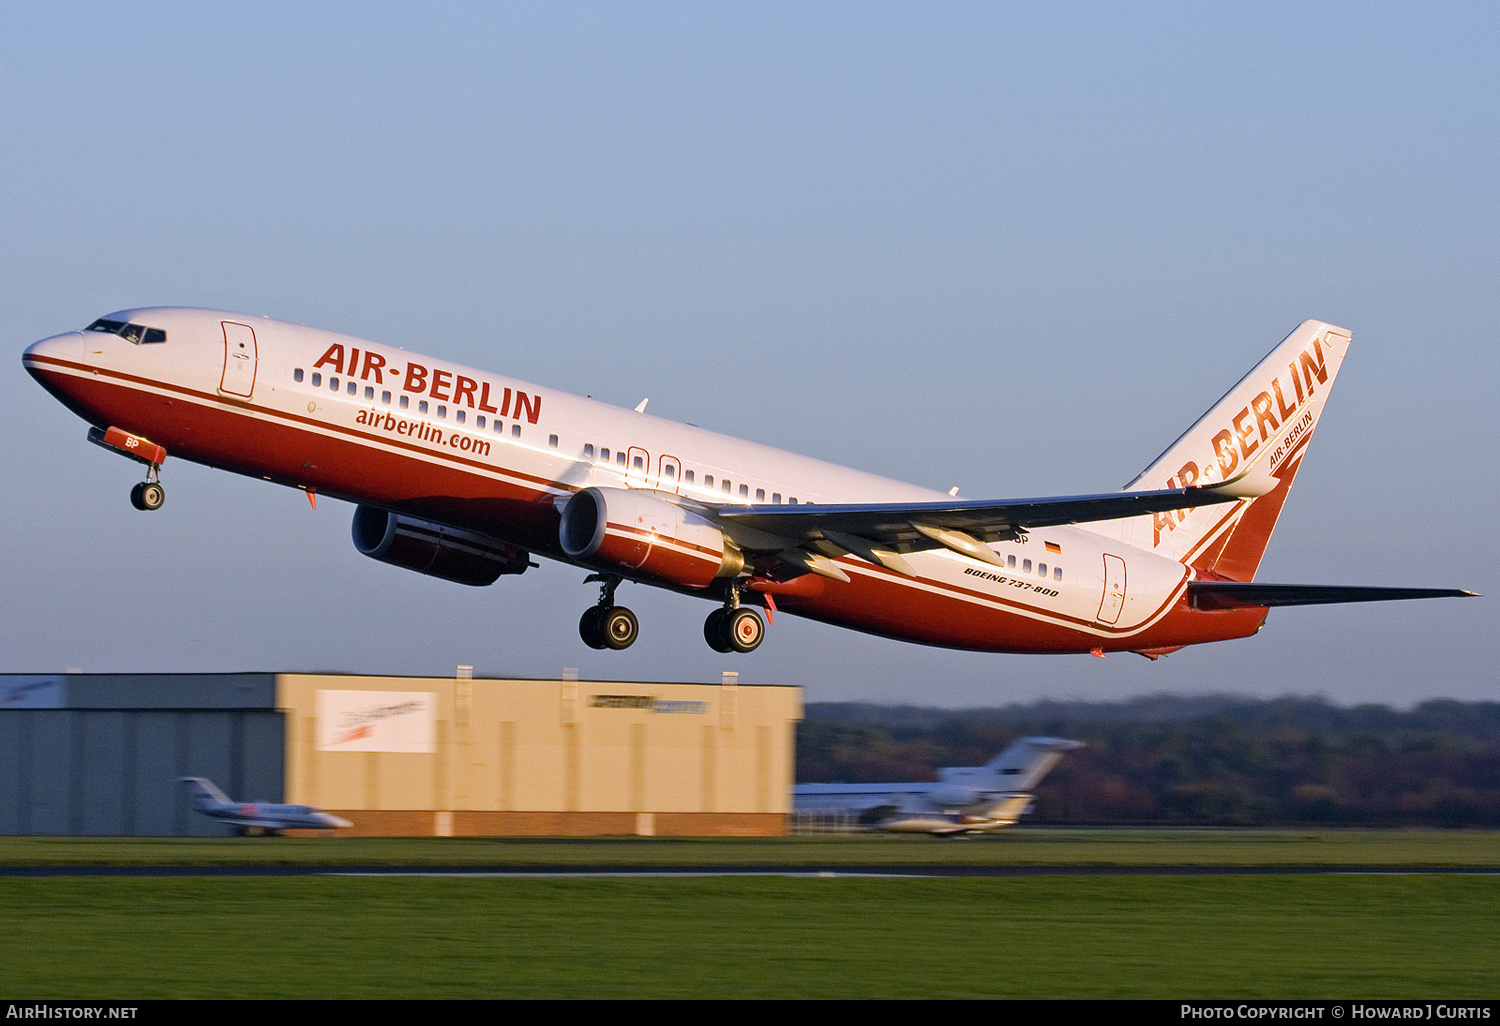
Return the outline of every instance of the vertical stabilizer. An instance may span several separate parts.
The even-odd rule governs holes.
[[[991,785],[997,790],[1028,791],[1035,787],[1067,752],[1084,746],[1082,742],[1052,737],[1026,737],[1017,740],[983,767],[995,777],[996,783]]]
[[[203,778],[184,777],[180,780],[187,784],[196,808],[209,808],[219,805],[227,805],[231,803],[230,799],[210,780]]]
[[[1125,542],[1189,564],[1201,572],[1236,581],[1252,581],[1351,339],[1349,330],[1308,319],[1295,330],[1138,477],[1125,490],[1161,489],[1216,484],[1241,497],[1238,502],[1162,513],[1099,525],[1098,529]]]

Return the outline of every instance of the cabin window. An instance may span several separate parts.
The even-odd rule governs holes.
[[[493,423],[493,431],[498,434],[503,434],[504,428],[503,422],[497,419]]]
[[[295,368],[293,377],[295,382],[300,383],[304,380],[304,370],[301,368]]]
[[[684,480],[686,484],[694,484],[695,473],[691,470],[684,471]]]
[[[798,499],[795,497],[789,497],[788,503],[794,505],[798,504]]]
[[[1016,568],[1017,562],[1016,556],[1012,554],[1007,557],[1007,566],[1010,570]]]
[[[311,383],[314,387],[321,387],[322,383],[322,377],[321,373],[315,373],[312,374]]]
[[[712,489],[714,485],[714,475],[705,475],[704,482],[704,487],[707,489]]]
[[[476,430],[483,430],[486,426],[486,419],[482,414],[476,418]]]
[[[781,504],[782,499],[780,493],[773,493],[772,498],[772,504]]]
[[[583,454],[585,458],[592,459],[595,454],[595,446],[591,443],[586,443],[583,448]]]
[[[352,380],[350,380],[347,385],[347,394],[352,396],[356,394],[358,386],[356,382]]]
[[[549,447],[555,449],[558,447],[559,439],[556,434],[551,434],[548,441]]]
[[[446,419],[447,410],[445,405],[439,404],[436,410],[437,417],[440,419]]]
[[[340,382],[338,377],[330,377],[329,382],[330,390],[334,392],[338,392],[340,388]]]
[[[676,473],[675,467],[671,465],[665,465],[664,470],[665,476],[669,479],[675,479]]]
[[[639,470],[643,469],[643,457],[637,456],[633,458],[633,468]]]
[[[748,498],[749,492],[748,485],[742,483],[739,487],[739,494],[741,498]]]
[[[511,433],[513,438],[519,439],[521,436],[521,427],[520,423],[513,423]]]
[[[611,458],[611,450],[605,446],[600,449],[600,458],[602,462],[608,463]]]
[[[726,494],[730,493],[732,489],[731,480],[725,479],[722,482],[722,492]]]
[[[755,494],[756,498],[756,502],[761,503],[765,502],[765,490],[762,488],[757,488]],[[744,494],[743,488],[741,493]]]
[[[1027,559],[1022,562],[1022,571],[1029,574],[1032,570],[1032,560]]]
[[[458,423],[464,423],[466,419],[466,412],[462,409],[457,409],[455,415]]]
[[[381,397],[381,401],[383,405],[390,405],[392,400],[392,393],[388,391],[383,391]]]
[[[418,413],[424,415],[428,413],[429,404],[425,399],[418,402]]]
[[[364,393],[364,397],[366,401],[374,401],[374,389],[370,386],[366,386]]]
[[[402,395],[399,400],[399,408],[406,410],[409,406],[409,397],[406,395]]]
[[[1039,576],[1046,577],[1048,570],[1047,564],[1043,563],[1038,563],[1038,570]]]
[[[623,451],[617,451],[616,456],[616,463],[620,466],[626,466],[627,454]]]
[[[1061,568],[1055,566],[1053,570],[1053,579],[1056,581],[1061,581],[1063,577],[1063,572]]]

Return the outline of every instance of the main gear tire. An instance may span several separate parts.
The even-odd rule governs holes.
[[[601,621],[605,646],[614,650],[623,650],[631,646],[637,639],[639,632],[637,617],[628,608],[616,606],[604,611]]]

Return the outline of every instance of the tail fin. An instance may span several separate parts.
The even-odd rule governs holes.
[[[1197,570],[1234,581],[1252,581],[1351,339],[1349,330],[1308,319],[1294,331],[1125,489],[1141,490],[1221,483],[1241,498],[1238,502],[1143,516],[1119,523],[1123,541],[1190,564]]]
[[[200,807],[216,804],[231,804],[230,800],[212,781],[205,778],[184,777],[180,780],[187,784],[195,805]]]
[[[1062,757],[1064,753],[1082,747],[1082,742],[1050,737],[1025,737],[1018,740],[984,766],[1000,783],[999,789],[1019,791],[1027,791],[1035,787]]]

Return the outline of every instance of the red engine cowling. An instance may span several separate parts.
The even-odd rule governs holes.
[[[457,583],[475,586],[491,585],[502,575],[523,573],[529,566],[529,553],[515,546],[484,535],[396,514],[371,507],[358,506],[355,511],[352,527],[354,545],[359,552],[377,560]]]
[[[707,588],[715,579],[735,576],[744,570],[745,561],[738,547],[711,520],[644,492],[623,489],[588,487],[573,495],[562,509],[559,533],[562,550],[571,558],[632,573],[647,575],[688,588]]]

